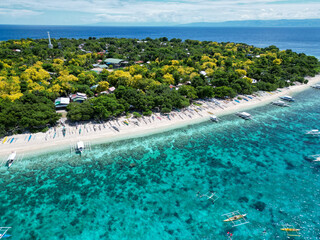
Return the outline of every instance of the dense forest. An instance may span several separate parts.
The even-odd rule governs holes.
[[[290,50],[281,51],[276,47],[257,48],[246,44],[226,43],[193,40],[169,39],[165,37],[157,39],[120,39],[114,38],[64,39],[52,39],[53,48],[48,48],[48,40],[44,39],[35,40],[31,39],[12,40],[0,42],[0,135],[11,134],[27,130],[34,131],[45,130],[56,123],[60,116],[55,110],[54,100],[58,97],[68,96],[72,93],[79,92],[87,94],[89,98],[82,103],[71,103],[67,108],[69,121],[96,120],[103,120],[131,112],[136,114],[151,115],[153,111],[169,112],[173,109],[186,107],[195,99],[213,98],[231,98],[239,94],[249,94],[259,90],[272,91],[280,87],[291,85],[295,82],[305,83],[304,77],[313,76],[320,71],[319,61],[314,57],[296,53]],[[90,70],[98,63],[102,63],[107,58],[117,58],[125,60],[124,64],[119,67],[108,65],[100,73]],[[99,94],[107,90],[111,87],[115,87],[115,91],[109,94]]]

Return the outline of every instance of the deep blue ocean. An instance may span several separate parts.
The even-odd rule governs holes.
[[[231,42],[244,43],[260,47],[266,47],[272,45],[276,46],[283,50],[290,49],[297,52],[315,56],[320,59],[320,28],[272,28],[236,27],[238,28],[230,27],[100,27],[78,26],[30,26],[0,25],[0,40],[28,38],[47,38],[47,31],[50,31],[51,37],[56,38],[82,38],[95,37],[99,38],[104,37],[131,38],[143,39],[148,37],[153,38],[165,37],[170,38],[191,39],[204,41]]]

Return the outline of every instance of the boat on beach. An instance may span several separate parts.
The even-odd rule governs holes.
[[[9,156],[7,160],[7,164],[8,168],[10,168],[14,161],[16,157],[16,152],[12,152]]]
[[[7,136],[3,139],[2,144],[3,144],[7,141],[8,137]]]
[[[116,126],[112,126],[113,129],[119,132],[120,131]]]
[[[252,117],[249,113],[245,112],[239,112],[237,113],[236,114],[236,115],[246,120],[248,120],[252,119]]]
[[[230,222],[238,220],[243,218],[248,214],[239,214],[241,215],[236,215],[222,221],[226,222]]]
[[[280,99],[290,102],[294,102],[295,100],[290,96],[282,96],[284,97],[280,97]]]
[[[290,105],[280,100],[276,101],[275,101],[270,104],[278,106],[283,107],[289,107]]]

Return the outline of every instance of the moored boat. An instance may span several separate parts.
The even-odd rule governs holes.
[[[238,220],[245,217],[247,214],[239,214],[241,215],[236,215],[227,219],[223,220],[225,222],[229,222]]]
[[[313,136],[319,136],[320,135],[320,131],[317,129],[313,129],[311,130],[306,132],[305,134]]]
[[[282,228],[279,230],[289,232],[295,232],[300,231],[300,229],[292,228]]]
[[[280,99],[287,101],[292,102],[296,101],[290,96],[284,96],[279,98],[282,98]]]
[[[320,84],[319,83],[317,84],[311,86],[311,87],[316,89],[320,89]]]
[[[78,143],[77,141],[77,147],[76,151],[80,153],[81,154],[83,152],[84,148],[84,142],[83,141],[79,141]]]
[[[210,120],[214,122],[219,122],[219,118],[217,116],[213,115],[211,117],[210,115]]]
[[[8,168],[10,168],[14,161],[16,157],[16,152],[12,152],[9,156],[7,160],[7,164]]]
[[[240,112],[236,113],[236,115],[246,120],[250,120],[252,118],[250,114],[246,112]]]
[[[290,105],[280,100],[279,101],[275,101],[270,104],[283,107],[289,107]]]

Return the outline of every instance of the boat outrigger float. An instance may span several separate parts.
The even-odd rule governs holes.
[[[218,197],[217,194],[214,192],[208,192],[204,194],[200,194],[200,192],[198,192],[197,195],[199,198],[205,197],[208,199],[206,200],[211,200],[213,203],[219,199],[219,195]]]
[[[4,238],[8,238],[12,236],[8,234],[6,234],[7,232],[11,227],[0,227],[0,239]]]
[[[284,227],[279,230],[284,231],[286,232],[288,237],[294,236],[299,237],[302,235],[300,234],[299,233],[300,229],[298,229],[293,226],[288,224],[284,224],[283,226]]]
[[[224,214],[221,216],[225,216],[228,218],[222,221],[227,222],[229,222],[232,226],[233,227],[243,225],[249,223],[246,218],[246,215],[248,214],[240,214],[239,210],[236,211]]]

